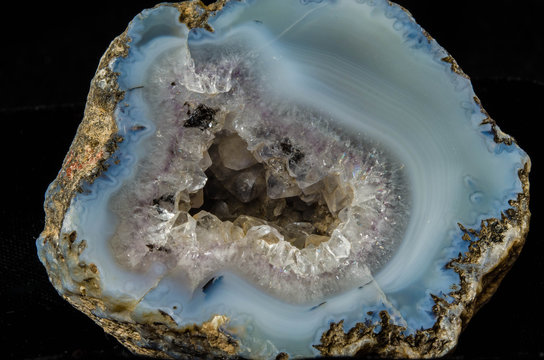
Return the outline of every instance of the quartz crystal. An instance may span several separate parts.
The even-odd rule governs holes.
[[[402,357],[441,356],[451,351],[466,320],[487,300],[521,249],[528,227],[528,156],[489,117],[474,94],[470,82],[454,61],[401,7],[386,1],[222,0],[207,6],[198,1],[161,5],[142,12],[112,44],[104,56],[92,84],[84,119],[59,175],[46,194],[46,227],[37,242],[38,252],[57,291],[136,353],[162,357],[235,357],[260,358],[368,354]]]

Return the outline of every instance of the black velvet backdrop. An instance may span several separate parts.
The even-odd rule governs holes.
[[[21,359],[67,359],[132,358],[131,354],[86,317],[75,310],[60,298],[49,283],[44,269],[37,259],[34,243],[43,226],[43,193],[56,175],[82,117],[88,87],[99,60],[111,40],[123,31],[131,18],[144,8],[155,5],[152,1],[72,2],[72,8],[46,2],[37,5],[26,3],[2,9],[2,48],[0,74],[0,114],[2,137],[0,207],[0,322],[3,333],[0,337],[0,358]],[[544,13],[544,0],[444,1],[399,0],[431,35],[454,56],[465,72],[471,76],[475,90],[487,110],[503,130],[513,136],[532,158],[531,193],[532,225],[526,245],[518,261],[490,302],[477,314],[461,337],[453,358],[544,358],[544,312],[541,298],[544,288],[542,232],[540,228],[541,176],[538,144],[542,142],[537,128],[543,116],[544,88],[544,45],[541,18]]]

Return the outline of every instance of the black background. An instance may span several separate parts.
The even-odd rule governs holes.
[[[3,138],[0,142],[2,178],[0,219],[0,322],[3,333],[0,337],[1,357],[17,359],[66,359],[129,358],[133,356],[85,316],[76,311],[56,294],[36,256],[35,241],[43,227],[43,194],[58,172],[82,116],[87,92],[99,59],[112,39],[123,31],[130,20],[142,9],[155,5],[150,1],[110,2],[72,2],[74,7],[66,7],[56,3],[26,4],[2,10],[2,50],[0,72],[0,116]],[[541,18],[544,13],[544,0],[477,1],[444,1],[398,0],[431,35],[454,56],[465,72],[471,76],[475,90],[490,114],[504,131],[515,137],[519,144],[532,157],[531,194],[532,225],[526,245],[519,259],[491,301],[474,318],[461,336],[453,358],[544,358],[544,321],[542,295],[544,288],[542,232],[540,228],[541,176],[538,145],[542,144],[539,126],[543,116],[544,88],[544,45]]]

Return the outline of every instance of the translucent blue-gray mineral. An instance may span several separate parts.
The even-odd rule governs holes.
[[[443,356],[455,346],[465,316],[484,291],[479,287],[483,277],[506,260],[514,247],[522,243],[528,227],[528,156],[489,117],[474,94],[470,81],[444,49],[415,23],[405,10],[386,1],[352,1],[244,0],[220,2],[206,9],[196,2],[159,6],[137,15],[112,49],[125,46],[126,52],[104,59],[93,84],[96,94],[113,88],[120,94],[113,110],[86,116],[112,118],[112,126],[102,131],[105,138],[118,140],[113,148],[89,146],[90,155],[85,155],[85,145],[75,142],[56,183],[79,185],[71,192],[60,186],[50,186],[47,206],[63,200],[66,208],[55,228],[52,224],[37,241],[40,255],[58,291],[94,317],[109,320],[104,327],[137,353],[160,356],[241,356],[251,358],[272,358],[283,352],[294,357],[372,353],[387,356]],[[392,333],[390,344],[378,339],[379,331]],[[341,337],[354,327],[359,334]],[[92,160],[74,162],[76,156]],[[80,275],[88,267],[93,275]],[[130,334],[123,338],[114,329]]]

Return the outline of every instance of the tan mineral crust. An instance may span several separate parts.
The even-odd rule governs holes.
[[[45,205],[46,221],[42,235],[45,251],[54,255],[54,261],[48,261],[46,267],[52,284],[60,291],[63,282],[70,282],[78,291],[68,293],[63,290],[64,298],[76,308],[87,315],[134,353],[168,359],[173,355],[182,358],[204,357],[237,358],[238,342],[221,329],[229,319],[219,313],[200,326],[196,325],[182,329],[177,328],[172,318],[166,313],[152,314],[138,323],[127,314],[137,305],[101,297],[100,274],[95,265],[81,262],[79,256],[85,247],[85,241],[75,247],[76,233],[61,233],[61,226],[66,210],[84,182],[92,183],[105,169],[105,161],[115,155],[117,145],[124,140],[118,134],[113,111],[124,96],[117,83],[117,75],[109,66],[116,58],[127,56],[130,40],[125,32],[113,40],[101,60],[91,85],[84,116],[60,172],[51,187],[59,191],[50,192]],[[330,329],[322,334],[320,343],[314,346],[324,355],[375,355],[388,358],[439,357],[450,353],[455,347],[459,335],[472,317],[492,296],[521,251],[529,228],[529,185],[528,176],[531,165],[529,160],[518,174],[524,189],[510,204],[511,208],[498,219],[493,218],[482,221],[479,231],[459,225],[465,235],[464,240],[470,241],[469,250],[450,261],[446,266],[453,269],[459,276],[461,286],[448,294],[455,300],[448,302],[440,297],[433,296],[436,319],[434,326],[407,336],[403,335],[404,328],[390,324],[388,312],[380,312],[381,323],[377,324],[360,323],[346,332],[341,322],[330,324]],[[180,20],[190,28],[201,27],[212,31],[206,21],[211,14],[221,9],[228,0],[221,0],[207,7],[199,1],[157,6],[176,6],[180,13]],[[489,115],[482,124],[491,123],[496,142],[513,143],[514,139],[500,132]],[[461,76],[466,77],[453,58],[449,56],[442,60],[450,63],[453,70]],[[79,272],[69,272],[69,264],[78,264]],[[100,313],[115,314],[112,319],[101,318]],[[280,352],[278,359],[287,359],[286,354]],[[469,234],[478,239],[472,242]],[[381,329],[375,332],[376,325]]]

